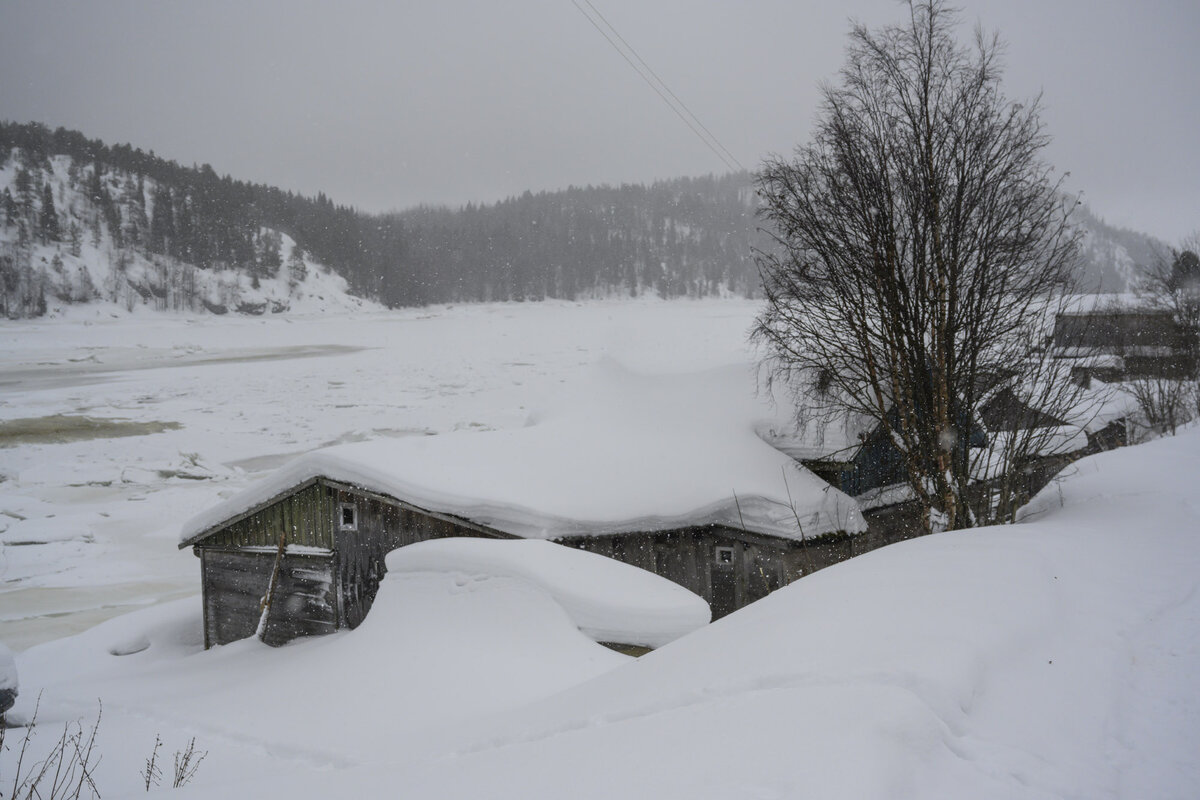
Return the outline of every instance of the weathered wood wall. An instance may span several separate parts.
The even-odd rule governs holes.
[[[320,478],[233,521],[196,543],[195,550],[202,561],[206,646],[223,644],[253,635],[259,622],[259,605],[269,583],[282,531],[288,551],[283,560],[264,639],[271,644],[280,644],[298,636],[357,627],[369,611],[386,570],[385,555],[398,547],[429,539],[459,536],[506,536],[461,519],[423,511],[396,500]],[[348,529],[341,525],[342,504],[354,505],[355,525]]]
[[[205,632],[206,647],[224,644],[254,635],[260,619],[259,606],[269,584],[276,557],[276,553],[205,548],[201,550]],[[334,557],[330,555],[285,555],[282,561],[263,641],[274,645],[281,644],[298,636],[330,633],[338,627],[335,591]]]
[[[199,543],[201,547],[235,548],[256,547],[277,548],[280,530],[287,531],[287,544],[334,550],[334,510],[332,501],[319,482],[314,481],[297,491],[227,525],[218,531],[206,537]]]
[[[385,554],[399,547],[430,539],[467,536],[507,538],[511,536],[460,518],[419,509],[400,501],[322,478],[234,522],[196,544],[204,565],[206,636],[210,646],[253,635],[258,622],[258,604],[268,582],[281,530],[286,532],[286,544],[328,549],[326,557],[317,552],[286,556],[268,627],[268,640],[276,644],[299,635],[358,627],[369,611],[386,570]],[[648,570],[679,584],[709,601],[715,619],[726,615],[807,574],[911,534],[907,525],[875,524],[869,533],[853,537],[838,533],[802,543],[760,535],[716,524],[663,531],[560,538],[559,543],[603,555]],[[340,517],[343,503],[355,507],[354,529],[343,529]]]
[[[561,544],[600,554],[653,572],[678,584],[702,597],[709,603],[715,620],[766,595],[808,571],[799,544],[757,535],[718,525],[709,525],[667,531],[626,533],[584,537],[566,537],[556,540]]]

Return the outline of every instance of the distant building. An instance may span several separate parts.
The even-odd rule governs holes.
[[[1084,311],[1059,313],[1056,317],[1052,343],[1056,357],[1071,360],[1072,379],[1085,386],[1091,378],[1107,382],[1156,377],[1171,378],[1185,378],[1195,373],[1196,355],[1187,332],[1169,310],[1148,308],[1102,308]]]

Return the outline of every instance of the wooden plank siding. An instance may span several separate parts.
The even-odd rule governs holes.
[[[334,550],[335,546],[333,531],[333,511],[319,482],[314,482],[300,490],[227,524],[204,538],[200,547],[230,548],[261,547],[277,548],[280,530],[287,531],[286,544]]]
[[[755,534],[719,525],[709,525],[663,531],[626,533],[581,537],[564,537],[554,540],[561,544],[596,553],[648,570],[676,583],[704,598],[710,605],[715,620],[764,596],[809,571],[796,555],[805,546],[800,543]],[[721,547],[730,560],[721,560]]]
[[[254,635],[260,619],[259,605],[268,587],[275,560],[273,553],[205,548],[202,552],[205,646],[209,647],[227,643]],[[333,556],[289,555],[284,557],[272,599],[271,611],[264,634],[264,642],[275,645],[284,643],[298,636],[328,633],[338,628],[334,590]]]
[[[357,627],[368,613],[386,570],[385,555],[398,547],[429,539],[465,536],[508,538],[512,536],[449,515],[429,512],[396,499],[319,477],[215,527],[194,541],[193,549],[201,559],[206,648],[254,635],[259,619],[258,607],[274,566],[281,531],[286,545],[307,548],[303,553],[287,552],[283,561],[264,640],[277,645],[297,636]],[[343,503],[355,507],[355,526],[343,530],[340,517]]]
[[[193,547],[202,560],[206,645],[220,644],[253,634],[258,621],[257,606],[268,581],[281,531],[286,532],[286,544],[328,550],[286,555],[282,572],[289,573],[272,605],[271,639],[357,627],[368,614],[386,570],[385,555],[398,547],[432,539],[456,537],[517,538],[453,515],[429,511],[388,496],[320,477],[297,487],[295,491],[235,518],[196,541]],[[802,576],[883,543],[881,536],[832,534],[802,543],[719,525],[706,525],[659,531],[559,537],[557,543],[610,557],[660,575],[706,599],[717,619],[760,598]],[[298,605],[281,602],[278,614],[297,618],[275,621],[275,603],[293,590],[303,596]],[[354,526],[343,529],[341,515],[343,504],[354,505]],[[316,587],[327,579],[327,595]]]

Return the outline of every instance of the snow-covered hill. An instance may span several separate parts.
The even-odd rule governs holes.
[[[1146,234],[1110,225],[1085,206],[1080,206],[1073,214],[1074,220],[1083,230],[1080,252],[1079,284],[1081,290],[1089,292],[1121,293],[1136,289],[1147,273],[1170,260],[1170,249],[1167,244]]]
[[[346,280],[306,255],[286,233],[264,227],[249,233],[255,252],[211,263],[207,268],[149,248],[157,185],[153,179],[110,168],[97,177],[95,164],[80,164],[65,154],[39,160],[14,147],[0,162],[0,315],[17,318],[68,313],[68,306],[85,305],[93,314],[130,313],[147,311],[260,314],[378,309],[378,305],[349,294]],[[96,185],[101,187],[101,199],[94,194]]]

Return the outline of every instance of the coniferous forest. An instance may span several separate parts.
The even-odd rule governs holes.
[[[665,297],[753,294],[758,283],[751,250],[755,245],[754,198],[750,173],[671,180],[644,186],[570,188],[455,209],[427,207],[379,215],[363,213],[320,194],[312,197],[218,175],[209,165],[187,167],[125,144],[110,146],[75,131],[35,124],[0,123],[0,168],[10,159],[20,159],[13,192],[4,197],[6,227],[27,223],[28,234],[59,241],[65,233],[45,229],[58,215],[42,195],[53,156],[70,157],[69,179],[95,207],[90,224],[97,239],[101,226],[117,250],[132,248],[209,270],[234,269],[256,278],[274,274],[282,256],[263,228],[287,234],[313,259],[345,276],[353,293],[393,306],[448,302],[587,297],[652,293]]]
[[[220,175],[208,164],[187,167],[126,144],[110,145],[63,128],[0,122],[0,172],[8,167],[9,182],[0,189],[0,314],[33,317],[45,312],[47,288],[56,263],[39,266],[30,255],[32,242],[80,257],[80,241],[90,241],[109,261],[109,268],[145,301],[157,295],[157,307],[181,310],[262,308],[263,303],[239,303],[236,290],[194,291],[206,275],[242,275],[252,283],[285,273],[293,286],[303,280],[307,262],[323,265],[346,279],[350,293],[394,307],[453,302],[565,299],[652,294],[662,297],[755,296],[760,284],[753,253],[773,243],[758,227],[753,174],[746,172],[636,184],[525,193],[499,202],[458,208],[426,207],[369,215],[319,193],[316,198]],[[1086,230],[1081,289],[1120,292],[1162,246],[1146,235],[1112,227],[1083,208],[1076,219]],[[121,286],[95,287],[85,277],[60,280],[55,295],[62,302],[117,298]],[[162,278],[139,281],[122,271],[138,258],[151,261]],[[290,253],[280,249],[281,233],[296,242]],[[68,165],[57,174],[50,163],[56,158]],[[229,287],[229,277],[208,281]]]

